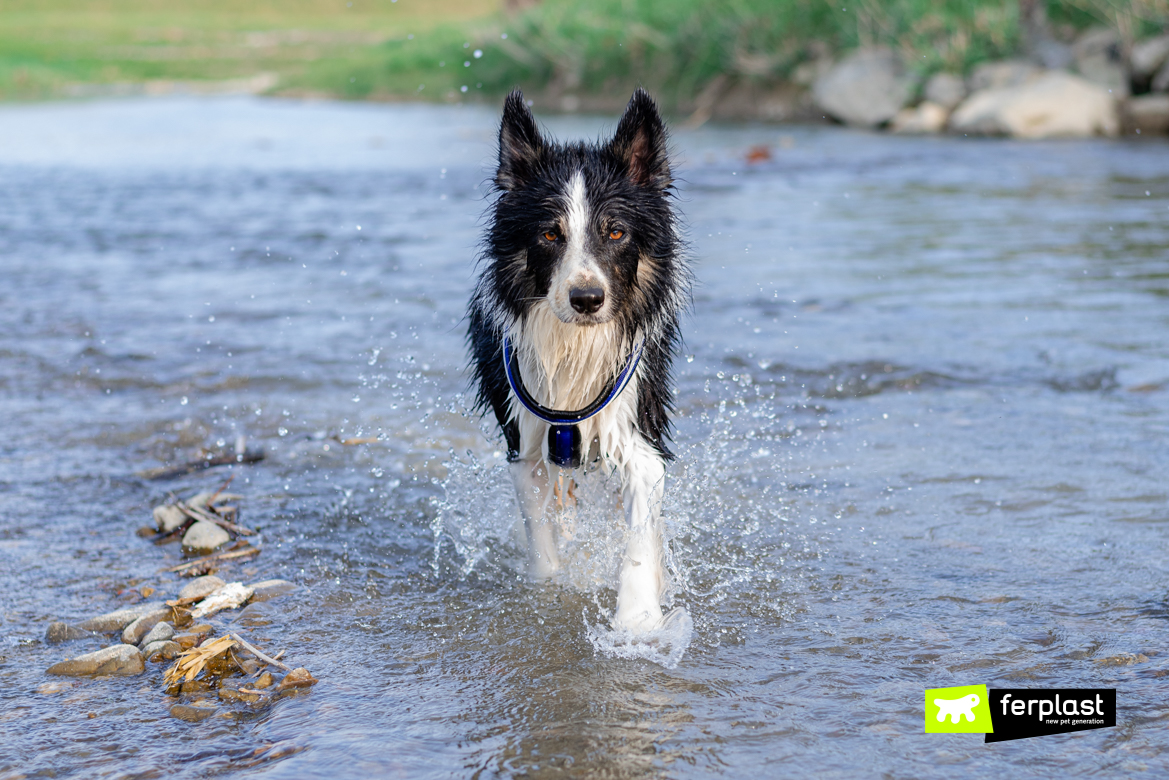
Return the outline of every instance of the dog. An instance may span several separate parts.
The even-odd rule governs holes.
[[[660,513],[670,431],[672,359],[680,347],[680,317],[690,302],[690,275],[673,200],[673,182],[666,129],[651,95],[636,90],[608,143],[560,143],[543,135],[518,89],[505,99],[499,133],[495,199],[489,210],[479,278],[470,302],[467,333],[480,412],[492,411],[506,441],[509,462],[527,532],[530,574],[537,579],[552,577],[559,569],[557,503],[569,500],[572,469],[602,467],[619,477],[627,527],[625,548],[617,577],[617,604],[611,628],[642,636],[665,624],[660,601],[665,588],[664,553]]]

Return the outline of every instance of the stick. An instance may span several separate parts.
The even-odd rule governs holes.
[[[212,514],[204,511],[180,501],[175,504],[179,509],[193,519],[210,522],[219,526],[238,535],[250,536],[257,532],[238,525]]]
[[[215,503],[215,499],[230,485],[234,478],[235,474],[233,472],[226,480],[212,495],[206,502],[206,506],[213,507]]]
[[[167,572],[178,572],[207,563],[243,557],[245,556],[259,554],[262,548],[252,547],[245,542],[246,547],[242,549],[235,548],[221,553],[216,553],[193,560],[168,569]]]
[[[249,450],[241,454],[223,455],[205,459],[195,460],[175,466],[169,466],[151,469],[139,472],[139,476],[152,480],[169,479],[218,466],[240,464],[250,464],[259,462],[265,459],[265,454],[261,451]]]
[[[244,640],[238,634],[232,633],[231,637],[241,644],[240,645],[261,660],[271,665],[273,665],[290,672],[292,669],[279,661],[266,655]]]

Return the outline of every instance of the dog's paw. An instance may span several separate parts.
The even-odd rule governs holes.
[[[678,607],[652,621],[645,614],[642,622],[634,626],[620,623],[615,616],[611,629],[606,630],[600,626],[590,626],[588,632],[590,641],[599,652],[612,657],[648,660],[674,669],[680,661],[693,636],[693,622],[684,607]]]

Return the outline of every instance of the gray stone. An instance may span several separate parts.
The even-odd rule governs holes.
[[[173,609],[164,605],[164,607],[142,615],[129,624],[122,632],[122,642],[130,645],[139,645],[144,637],[149,632],[159,623],[173,618]]]
[[[210,553],[231,541],[230,534],[218,525],[205,521],[196,521],[185,533],[182,540],[182,545],[185,552],[200,554]]]
[[[958,76],[950,73],[935,73],[927,82],[924,89],[924,96],[926,100],[938,105],[950,112],[965,98],[967,92],[964,80]]]
[[[969,79],[969,87],[971,92],[989,89],[995,89],[1020,85],[1040,75],[1044,71],[1031,62],[1024,60],[1004,60],[984,63],[975,68]]]
[[[167,534],[172,533],[187,522],[189,518],[183,512],[173,505],[156,506],[153,510],[153,515],[157,528],[160,533]]]
[[[221,578],[213,575],[205,575],[192,580],[183,587],[179,594],[179,600],[200,600],[214,592],[226,584]]]
[[[253,603],[264,602],[295,591],[298,587],[293,583],[278,579],[273,579],[255,583],[250,586],[254,591],[250,601]]]
[[[1117,97],[1127,96],[1130,91],[1130,80],[1122,59],[1122,43],[1118,33],[1110,28],[1095,28],[1087,31],[1077,39],[1073,47],[1076,68],[1086,79],[1101,86]]]
[[[911,99],[915,86],[915,80],[907,74],[893,51],[885,48],[868,48],[858,50],[836,65],[815,83],[812,96],[816,104],[829,115],[851,125],[873,127],[891,120]]]
[[[1134,128],[1140,130],[1142,134],[1162,134],[1169,133],[1169,94],[1148,94],[1131,98],[1128,103],[1129,118]]]
[[[1096,135],[1113,136],[1119,134],[1120,124],[1116,100],[1103,88],[1082,78],[1059,71],[1048,71],[1040,77],[1016,86],[983,90],[973,94],[957,108],[950,118],[949,126],[952,131],[971,134],[1007,135],[1021,138],[1082,137]]]
[[[1035,42],[1031,54],[1034,59],[1046,69],[1070,69],[1074,64],[1074,53],[1071,45],[1049,38],[1045,38]]]
[[[123,643],[55,664],[47,670],[47,674],[66,676],[83,676],[106,675],[131,676],[141,674],[145,669],[142,653],[135,647]]]
[[[1169,60],[1169,34],[1139,42],[1133,47],[1130,60],[1132,73],[1134,80],[1146,80],[1152,78]]]
[[[147,661],[160,661],[171,660],[177,657],[182,651],[181,646],[176,642],[169,640],[161,640],[146,644],[141,652]]]
[[[189,722],[199,722],[213,716],[216,712],[216,708],[211,706],[176,704],[170,708],[170,715],[175,718]]]
[[[143,615],[166,607],[166,603],[159,601],[145,602],[85,620],[77,624],[77,628],[102,633],[111,633],[119,631]]]
[[[175,634],[175,631],[171,624],[166,622],[158,622],[142,639],[139,643],[140,648],[155,642],[171,640]]]
[[[93,632],[82,629],[64,622],[54,622],[49,625],[45,637],[45,642],[49,644],[56,644],[79,639],[96,636]]]

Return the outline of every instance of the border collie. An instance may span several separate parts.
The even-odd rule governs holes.
[[[509,461],[527,531],[530,573],[537,578],[552,577],[559,569],[557,507],[571,499],[572,469],[601,467],[620,478],[627,525],[625,549],[617,576],[617,606],[611,627],[641,636],[663,625],[664,555],[660,515],[670,422],[671,361],[679,345],[679,317],[690,298],[690,278],[671,198],[672,180],[665,128],[652,98],[641,89],[634,93],[612,139],[605,143],[560,143],[543,135],[518,89],[506,98],[499,135],[498,168],[494,180],[498,194],[490,210],[478,283],[470,302],[468,335],[480,410],[492,410],[506,440]]]

